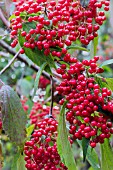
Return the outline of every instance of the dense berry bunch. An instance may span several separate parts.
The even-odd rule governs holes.
[[[48,118],[44,119],[37,124],[37,128],[32,135],[32,136],[31,140],[26,142],[25,145],[24,149],[26,165],[25,165],[28,170],[42,170],[40,169],[47,170],[67,170],[67,169],[63,163],[61,162],[60,157],[57,151],[56,141],[57,133],[57,125],[58,125],[56,121],[52,118]]]
[[[20,1],[16,4],[17,10],[14,12],[15,18],[11,20],[12,26],[11,36],[14,40],[11,44],[12,47],[15,47],[18,42],[18,38],[19,34],[26,39],[25,40],[23,48],[20,53],[24,53],[24,49],[27,48],[33,49],[36,48],[39,50],[44,50],[44,55],[49,55],[51,52],[53,56],[55,56],[60,57],[66,53],[66,51],[64,47],[69,46],[73,43],[72,42],[77,40],[78,39],[84,44],[86,45],[98,35],[96,30],[99,30],[100,25],[102,25],[104,20],[106,20],[105,14],[104,11],[97,10],[103,7],[104,7],[105,12],[109,10],[109,1],[107,0],[90,0],[90,1],[87,7],[83,7],[80,3],[80,1],[73,2],[73,0],[59,0],[57,5],[55,1],[46,2],[48,1],[46,0],[38,0],[36,1],[32,0],[29,0],[25,1]]]
[[[48,116],[49,116],[50,108],[50,106],[47,106],[41,103],[38,102],[34,103],[34,104],[30,112],[30,116],[31,124],[35,124],[36,125],[39,121]],[[53,115],[52,115],[55,119],[59,113],[59,107],[55,106],[54,108],[53,106]]]
[[[111,95],[111,91],[105,87],[101,88],[99,84],[96,82],[94,77],[96,73],[100,73],[104,71],[96,66],[98,65],[96,63],[100,57],[96,56],[92,59],[90,61],[84,60],[80,63],[76,58],[76,62],[70,65],[68,69],[65,64],[61,65],[61,67],[57,69],[57,73],[61,74],[63,79],[62,83],[57,87],[57,91],[62,95],[66,97],[60,101],[61,106],[64,102],[64,101],[68,101],[66,107],[68,110],[66,114],[66,118],[68,122],[69,120],[70,126],[70,134],[72,134],[72,138],[75,140],[76,139],[82,139],[83,137],[91,139],[90,140],[90,146],[95,147],[98,142],[102,143],[104,142],[104,138],[109,138],[113,131],[111,120],[109,120],[109,112],[113,115],[113,103]],[[107,112],[107,115],[103,115],[106,114]]]

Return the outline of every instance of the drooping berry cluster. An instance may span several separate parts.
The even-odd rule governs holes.
[[[59,155],[57,151],[56,141],[57,133],[57,125],[58,125],[56,121],[52,118],[46,118],[37,123],[37,128],[32,135],[32,136],[31,140],[26,142],[25,145],[24,149],[26,165],[25,165],[28,170],[42,170],[40,169],[49,170],[67,170],[67,169],[63,163],[62,163]]]
[[[37,123],[46,117],[49,117],[50,107],[51,106],[47,106],[41,103],[38,102],[34,103],[34,104],[30,112],[30,116],[31,124],[33,124],[37,125]],[[53,108],[53,115],[52,115],[55,119],[59,113],[59,107],[55,106]]]
[[[111,91],[105,87],[103,88],[96,82],[94,77],[97,75],[94,73],[99,73],[103,72],[103,69],[98,68],[96,63],[100,57],[96,56],[92,59],[90,61],[84,60],[81,62],[76,59],[76,62],[67,67],[64,64],[60,66],[62,67],[57,69],[57,73],[61,74],[63,79],[62,83],[57,87],[57,91],[62,95],[66,97],[60,101],[61,106],[64,102],[64,101],[68,101],[66,107],[68,110],[66,114],[66,118],[67,120],[70,124],[70,129],[69,131],[72,136],[73,140],[78,139],[82,139],[83,137],[88,138],[90,139],[90,143],[91,147],[95,147],[97,142],[102,143],[103,143],[105,138],[109,138],[113,132],[113,130],[111,120],[109,113],[113,114],[113,101],[111,95]]]
[[[24,53],[24,49],[27,48],[33,49],[36,48],[39,50],[44,50],[44,55],[49,55],[51,52],[53,56],[55,56],[60,57],[65,54],[65,50],[62,49],[66,46],[71,46],[72,42],[77,40],[78,39],[84,44],[86,45],[97,36],[98,36],[97,30],[99,30],[100,25],[102,25],[104,20],[106,20],[105,14],[104,11],[99,11],[100,8],[104,7],[104,10],[107,11],[109,10],[109,1],[107,0],[90,0],[90,1],[87,7],[83,7],[80,3],[80,1],[73,2],[73,0],[59,0],[57,5],[55,1],[51,0],[48,4],[47,0],[38,0],[36,1],[32,0],[28,0],[26,1],[20,1],[16,4],[17,10],[14,12],[15,18],[11,20],[12,26],[11,36],[14,40],[11,44],[12,47],[15,47],[18,42],[18,35],[19,35],[25,38],[24,46],[22,50],[19,52]]]

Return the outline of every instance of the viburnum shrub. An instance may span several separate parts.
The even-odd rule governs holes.
[[[23,162],[25,159],[25,167],[29,170],[77,170],[77,168],[72,150],[75,143],[79,144],[83,151],[83,159],[88,161],[91,165],[93,169],[109,170],[113,168],[113,164],[108,157],[112,158],[113,153],[110,148],[109,141],[113,133],[113,127],[112,123],[113,117],[113,102],[111,82],[101,76],[104,71],[103,66],[110,62],[99,64],[100,57],[96,55],[97,49],[98,31],[106,19],[105,11],[109,11],[110,0],[89,0],[85,1],[79,0],[60,0],[56,1],[38,0],[23,0],[19,1],[13,0],[15,6],[15,10],[13,14],[10,18],[11,24],[11,31],[10,35],[12,40],[11,47],[15,48],[17,44],[20,49],[19,54],[24,54],[36,64],[39,68],[35,80],[32,98],[34,97],[38,86],[44,89],[46,85],[50,84],[51,86],[49,93],[51,90],[51,95],[49,99],[51,101],[48,106],[48,100],[34,102],[31,109],[26,103],[28,99],[24,98],[21,103],[13,97],[17,95],[9,87],[0,82],[0,95],[2,96],[0,99],[3,114],[2,117],[4,128],[11,139],[11,141],[16,142],[20,149],[19,150],[20,155],[24,157]],[[85,59],[79,60],[78,56],[72,56],[70,49],[80,50],[90,52],[90,60]],[[96,147],[98,142],[101,144],[101,163],[95,162],[99,165],[94,165],[94,161],[95,150],[93,149],[91,154],[91,149]],[[13,114],[14,118],[9,121],[9,125],[6,118],[4,120],[4,115],[10,114],[12,110],[15,110]],[[50,76],[50,81],[41,77],[42,72]],[[58,98],[58,102],[54,104],[54,90]],[[15,132],[15,127],[19,127],[20,130],[15,133],[16,137],[12,135],[12,131]],[[27,113],[29,111],[27,128],[24,130],[27,117]],[[12,120],[14,120],[14,124],[13,128],[8,128],[7,123],[10,127]],[[17,114],[18,121],[15,121],[15,115]],[[106,159],[104,155],[108,155]],[[89,155],[87,157],[87,151]],[[87,49],[87,44],[89,49]],[[58,82],[56,79],[58,77]]]

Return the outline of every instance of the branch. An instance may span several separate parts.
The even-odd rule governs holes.
[[[5,17],[1,9],[0,10],[0,17],[3,22],[7,27],[8,28],[10,28],[10,23]]]
[[[13,55],[14,55],[17,53],[11,48],[12,47],[5,42],[6,41],[0,40],[0,46],[4,48],[5,50],[6,48],[6,51]],[[37,72],[39,69],[39,67],[34,64],[32,64],[29,66],[29,64],[26,60],[26,59],[22,57],[23,56],[19,54],[17,57],[18,60],[25,63],[26,65],[33,69],[33,70]],[[44,71],[43,70],[42,75],[48,79],[50,79],[50,75],[46,72]],[[57,79],[53,77],[53,79],[55,82],[59,82],[58,77]]]
[[[12,64],[18,56],[20,52],[20,49],[15,55],[5,67],[0,71],[0,75],[4,73]]]
[[[3,56],[7,58],[9,57],[9,54],[7,52],[1,51],[0,54],[0,56]]]

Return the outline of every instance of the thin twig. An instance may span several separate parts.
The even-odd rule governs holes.
[[[23,56],[19,54],[17,57],[18,60],[24,63],[35,71],[38,72],[39,68],[38,66],[32,63],[31,62],[30,66],[26,59],[22,57]],[[13,55],[17,54],[16,53],[12,48],[11,46],[7,44],[4,40],[0,40],[0,46],[4,48],[5,50],[6,48],[6,51]],[[50,75],[45,71],[43,71],[42,74],[43,76],[50,80]],[[53,77],[53,80],[58,83],[61,81],[59,79],[61,78],[57,76],[57,78]]]
[[[1,51],[0,54],[0,56],[3,56],[7,58],[9,57],[9,54],[7,52]]]
[[[5,67],[0,71],[0,75],[4,73],[12,64],[15,60],[19,54],[20,53],[20,49],[15,55]]]
[[[50,74],[51,86],[51,103],[50,110],[49,117],[52,117],[53,106],[54,98],[54,85],[53,78]]]
[[[10,23],[5,17],[1,9],[0,10],[0,17],[3,22],[7,27],[8,28],[10,28]]]

